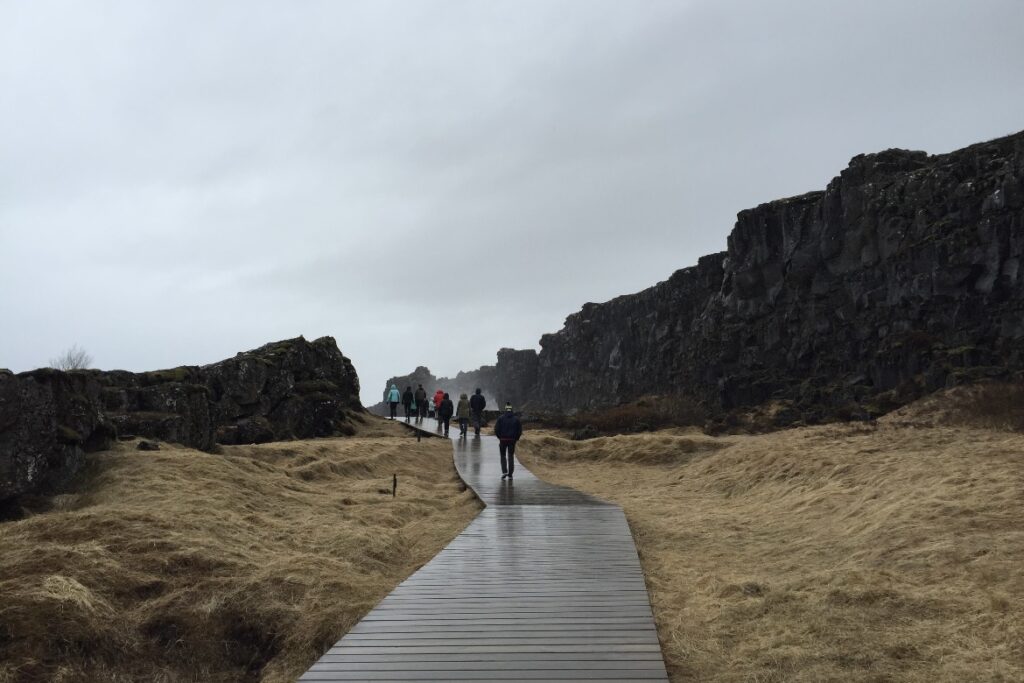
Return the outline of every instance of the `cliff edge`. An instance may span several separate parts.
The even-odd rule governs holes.
[[[497,365],[496,371],[531,407],[569,411],[612,405],[650,394],[682,394],[697,398],[712,410],[724,411],[774,400],[790,402],[792,418],[813,421],[833,415],[863,417],[881,414],[931,391],[983,378],[1021,378],[1024,365],[1024,132],[941,155],[895,149],[858,156],[822,191],[771,202],[740,212],[726,251],[701,258],[697,264],[644,291],[599,304],[589,303],[567,318],[563,330],[542,336],[535,363],[519,362],[517,371]]]

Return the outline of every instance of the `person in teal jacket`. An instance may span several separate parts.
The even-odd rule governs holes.
[[[397,414],[397,407],[401,399],[401,394],[395,384],[392,384],[389,392],[388,393],[387,401],[390,409],[390,419],[395,419]]]

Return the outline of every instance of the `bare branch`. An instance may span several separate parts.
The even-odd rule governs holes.
[[[85,349],[80,348],[76,343],[61,355],[50,360],[50,367],[61,370],[65,370],[85,369],[91,366],[93,359],[91,355],[87,353]]]

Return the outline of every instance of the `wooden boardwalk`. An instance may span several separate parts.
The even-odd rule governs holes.
[[[493,436],[472,436],[465,439],[453,438],[456,469],[488,507],[435,558],[403,582],[303,675],[300,681],[668,681],[640,565],[623,510],[569,488],[545,483],[517,464],[513,481],[502,481],[497,441]],[[434,421],[424,420],[423,427],[436,432]]]

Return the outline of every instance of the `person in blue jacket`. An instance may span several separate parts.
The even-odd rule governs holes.
[[[522,434],[522,425],[518,417],[514,414],[510,403],[506,403],[504,412],[497,420],[494,427],[494,432],[499,440],[499,450],[503,475],[502,480],[507,478],[512,480],[515,461],[515,447]]]
[[[397,414],[397,407],[401,399],[401,394],[395,384],[392,384],[389,392],[388,393],[387,401],[389,405],[390,413],[390,419],[395,419]]]

